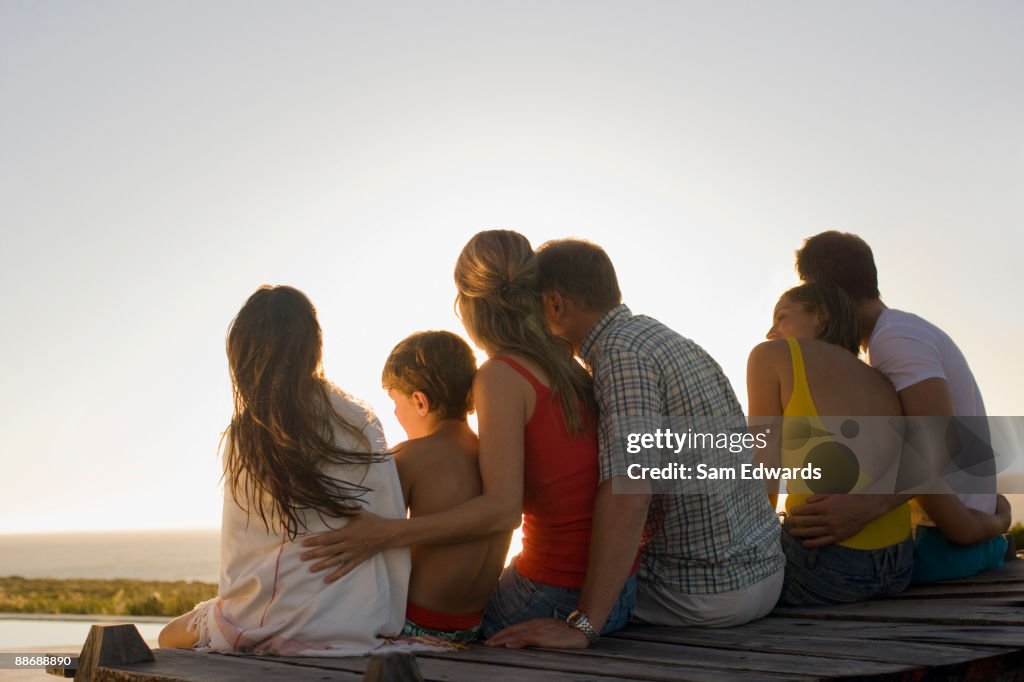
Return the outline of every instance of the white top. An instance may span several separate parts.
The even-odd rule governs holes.
[[[898,392],[930,378],[941,378],[947,382],[952,399],[955,416],[972,417],[987,417],[980,390],[962,352],[948,335],[933,324],[916,315],[887,307],[880,314],[868,342],[867,357],[869,364],[882,372]],[[995,478],[991,482],[991,493],[975,493],[958,495],[966,506],[990,513],[995,511]]]
[[[304,516],[309,530],[291,542],[283,531],[267,532],[257,513],[248,518],[232,497],[229,485],[225,485],[221,541],[221,568],[219,597],[198,607],[194,621],[200,636],[198,646],[224,652],[269,653],[286,656],[329,656],[360,655],[381,647],[385,638],[398,636],[404,624],[411,556],[407,548],[386,550],[363,563],[344,577],[330,584],[323,582],[328,571],[312,574],[309,569],[313,562],[301,562],[302,539],[309,534],[346,525],[346,519],[320,519],[314,510]],[[405,507],[396,467],[390,456],[386,461],[364,466],[334,466],[332,472],[336,479],[359,483],[371,489],[363,498],[363,508],[385,517],[405,517]],[[374,413],[334,387],[331,397],[332,406],[347,422],[361,428],[377,453],[387,450],[383,432]],[[349,434],[336,427],[336,444],[355,450],[361,446]]]

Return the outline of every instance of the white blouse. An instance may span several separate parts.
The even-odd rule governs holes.
[[[315,561],[303,562],[298,556],[307,549],[300,542],[310,534],[346,525],[347,518],[321,518],[312,509],[304,514],[308,530],[290,541],[284,532],[268,532],[256,512],[249,516],[232,498],[230,486],[225,485],[221,540],[221,567],[219,597],[199,605],[191,622],[199,631],[198,647],[223,652],[268,653],[285,656],[340,656],[365,654],[382,646],[386,638],[398,636],[404,624],[410,566],[409,548],[392,549],[379,553],[333,583],[323,581],[329,570],[311,574],[309,568]],[[405,508],[396,466],[389,456],[386,461],[362,466],[331,466],[329,472],[337,479],[361,484],[371,490],[362,497],[364,509],[384,517],[405,518]],[[332,386],[331,404],[342,418],[361,429],[376,453],[387,450],[381,425],[370,409]],[[361,445],[349,434],[336,427],[335,442],[344,448],[358,449]]]

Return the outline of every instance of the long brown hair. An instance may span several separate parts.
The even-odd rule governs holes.
[[[230,325],[227,340],[227,352],[234,393],[234,411],[230,426],[221,440],[224,447],[224,476],[237,503],[250,515],[255,512],[269,531],[280,526],[292,540],[306,528],[303,511],[314,510],[321,518],[348,516],[358,511],[360,498],[370,490],[364,486],[335,478],[323,472],[324,465],[367,465],[380,459],[363,431],[343,419],[331,406],[329,385],[322,372],[322,334],[314,306],[303,293],[289,286],[264,286],[252,294]],[[356,451],[338,447],[335,440],[336,427],[360,445]]]
[[[479,232],[466,244],[457,261],[454,276],[458,292],[456,306],[467,332],[475,344],[490,354],[507,352],[520,353],[537,363],[548,376],[553,391],[560,401],[569,433],[579,433],[584,429],[585,415],[579,403],[593,404],[592,381],[589,375],[573,358],[570,344],[550,333],[545,323],[537,258],[528,240],[521,234],[506,229]]]

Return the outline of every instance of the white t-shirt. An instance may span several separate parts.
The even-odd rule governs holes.
[[[870,365],[882,372],[898,392],[930,378],[941,378],[947,382],[952,400],[955,416],[972,417],[987,417],[981,393],[964,355],[949,336],[933,324],[913,314],[898,310],[887,308],[881,312],[868,342],[867,358]],[[990,513],[995,511],[995,480],[994,475],[991,482],[991,492],[958,495],[966,506]]]

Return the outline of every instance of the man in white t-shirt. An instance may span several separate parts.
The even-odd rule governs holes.
[[[907,417],[978,417],[967,422],[987,430],[985,407],[979,388],[963,354],[950,337],[935,325],[913,314],[888,308],[881,300],[877,284],[877,272],[870,247],[856,235],[831,231],[808,238],[796,255],[798,273],[803,281],[836,285],[845,291],[857,305],[861,327],[861,344],[866,349],[868,361],[888,378],[898,393],[904,413]],[[807,547],[828,545],[850,537],[865,525],[906,500],[906,496],[845,495],[822,497],[794,510],[788,521],[793,536],[804,538]],[[992,568],[1002,537],[992,530],[1009,524],[1009,511],[1003,498],[999,499],[998,523],[987,517],[997,513],[994,464],[987,471],[984,464],[972,468],[973,486],[958,497],[966,507],[963,533],[954,539],[959,546],[992,540],[981,563]]]
[[[930,399],[936,407],[944,408],[947,394],[953,417],[986,417],[986,412],[981,393],[963,354],[950,337],[935,325],[913,314],[883,306],[876,317],[873,329],[865,344],[869,364],[881,371],[890,381],[900,396],[905,411],[912,409],[921,410],[929,406],[923,402]],[[967,507],[994,514],[996,508],[995,477],[993,470],[990,476],[980,478],[969,492],[962,492],[958,495]],[[971,420],[972,425],[986,425],[983,420]],[[943,417],[950,410],[942,409]]]

